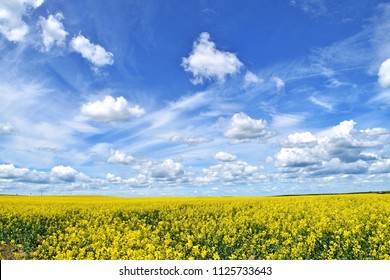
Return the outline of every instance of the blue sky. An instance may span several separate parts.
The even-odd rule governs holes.
[[[88,194],[131,196],[152,196],[267,195],[388,190],[390,181],[389,115],[390,103],[390,3],[386,1],[363,0],[359,1],[309,0],[242,1],[100,1],[0,0],[0,193],[19,194]]]

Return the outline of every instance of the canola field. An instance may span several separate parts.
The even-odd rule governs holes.
[[[332,195],[289,197],[181,198],[144,198],[140,199],[107,197],[44,197],[0,196],[0,253],[2,259],[32,259],[67,260],[98,259],[107,260],[116,259],[129,260],[206,259],[243,260],[256,259],[284,260],[313,259],[372,259],[377,260],[390,259],[390,195],[382,194],[356,194],[354,195]]]

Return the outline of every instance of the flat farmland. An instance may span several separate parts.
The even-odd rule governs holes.
[[[390,194],[352,194],[346,195],[291,196],[283,197],[228,197],[182,198],[127,198],[84,196],[50,197],[15,196],[0,196],[0,249],[1,259],[96,260],[137,260],[206,259],[242,260],[256,259],[279,260],[320,259],[340,259],[375,260],[390,259]]]

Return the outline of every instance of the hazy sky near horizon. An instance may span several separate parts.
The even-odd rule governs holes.
[[[345,0],[206,1],[159,1],[155,0],[113,1],[0,0],[0,194],[100,194],[129,196],[224,195],[265,195],[389,190],[390,176],[390,1],[363,0],[359,1]]]

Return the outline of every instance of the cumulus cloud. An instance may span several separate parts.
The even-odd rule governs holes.
[[[390,159],[381,159],[377,161],[376,161],[371,165],[369,169],[370,173],[375,173],[373,174],[380,173],[390,173]]]
[[[59,165],[52,168],[50,172],[42,171],[38,171],[33,169],[16,167],[14,164],[0,164],[0,179],[5,179],[8,183],[21,182],[25,183],[42,184],[56,184],[60,183],[62,184],[78,182],[84,183],[93,181],[91,178],[84,174],[75,170],[72,167],[68,166]],[[96,182],[99,180],[95,180],[95,184]]]
[[[202,143],[206,143],[211,141],[213,140],[208,138],[202,137],[198,137],[194,136],[188,137],[184,137],[177,135],[173,135],[170,140],[174,143],[180,143],[190,145],[197,145]]]
[[[13,126],[11,124],[7,123],[0,123],[0,135],[3,134],[11,134],[15,131]]]
[[[219,82],[224,83],[226,75],[232,75],[238,72],[243,65],[241,61],[237,58],[235,54],[228,52],[217,50],[214,42],[210,41],[210,34],[205,32],[200,34],[198,40],[194,42],[191,54],[187,57],[182,59],[182,63],[181,65],[187,72],[191,72],[194,77],[192,81],[193,84],[202,84],[205,78],[210,80],[215,79]]]
[[[15,164],[4,164],[0,165],[0,178],[7,179],[22,177],[26,175],[29,171],[28,169],[24,168],[17,168],[13,165]]]
[[[179,184],[188,182],[188,177],[186,173],[182,164],[172,159],[167,159],[163,161],[137,161],[131,168],[136,172],[135,176],[126,179],[115,175],[111,173],[106,174],[106,178],[107,182],[114,184],[119,184],[124,186],[135,187],[137,188],[150,186],[171,185]]]
[[[356,161],[352,162],[344,162],[338,158],[333,158],[328,161],[326,161],[310,172],[310,176],[314,177],[323,176],[327,176],[337,174],[363,174],[367,172],[369,167],[368,163],[360,159]]]
[[[117,150],[111,150],[111,154],[109,158],[108,157],[107,162],[111,163],[115,163],[127,165],[132,163],[135,161],[134,157],[131,156]]]
[[[76,170],[69,166],[58,165],[60,166],[56,166],[51,169],[51,175],[55,178],[59,179],[63,181],[70,182],[74,182],[78,173]]]
[[[119,176],[114,175],[116,174],[108,173],[106,176],[106,180],[111,183],[116,184],[121,184],[123,181],[123,179]]]
[[[80,34],[74,37],[73,37],[70,43],[71,48],[76,52],[80,53],[82,57],[86,59],[90,62],[96,67],[101,67],[107,65],[111,65],[114,63],[113,54],[105,50],[102,46],[95,44],[91,43],[87,38]]]
[[[342,122],[338,125],[314,135],[310,132],[296,133],[289,135],[287,140],[276,156],[276,165],[283,172],[300,172],[306,175],[315,176],[346,173],[351,174],[363,173],[376,170],[385,169],[380,162],[381,156],[378,154],[385,145],[388,138],[389,131],[383,128],[377,128],[361,130],[355,129],[356,123],[352,120]]]
[[[65,19],[62,14],[63,13],[58,13],[54,15],[50,15],[47,19],[40,17],[39,23],[42,31],[41,36],[45,51],[49,51],[53,45],[62,46],[65,44],[65,39],[68,34],[65,30],[61,20]]]
[[[122,183],[131,187],[145,187],[150,185],[152,181],[150,178],[143,174],[138,174],[137,176],[130,178],[122,180]]]
[[[153,185],[157,186],[161,184],[169,184],[184,183],[188,181],[187,175],[182,164],[172,159],[167,159],[163,161],[154,161],[138,162],[138,164],[133,166],[133,169],[138,173],[135,177],[124,180],[123,179],[123,183],[135,186],[140,186]]]
[[[289,148],[282,148],[276,156],[278,163],[277,165],[280,167],[303,167],[321,163],[322,156],[321,151],[307,148],[291,147]]]
[[[195,182],[200,184],[204,184],[221,183],[227,185],[243,184],[248,185],[265,179],[265,175],[259,174],[257,166],[252,166],[245,162],[241,161],[237,161],[235,162],[227,162],[209,167],[202,170],[202,176],[195,177]]]
[[[183,167],[181,163],[176,162],[171,159],[167,159],[161,163],[155,164],[152,165],[150,170],[151,172],[151,177],[159,179],[168,180],[173,180],[183,175],[184,173]]]
[[[230,154],[225,152],[219,152],[214,155],[214,159],[218,160],[219,161],[228,162],[237,160],[237,156],[235,155]]]
[[[381,65],[378,74],[378,80],[380,85],[384,88],[390,88],[390,59],[386,59]]]
[[[0,33],[8,40],[12,42],[22,42],[29,31],[29,27],[27,23],[22,19],[27,13],[29,9],[35,9],[39,7],[43,4],[44,0],[8,0],[4,1],[0,1]]]
[[[317,141],[317,138],[310,132],[304,132],[302,133],[295,133],[288,136],[288,143],[294,144],[295,145],[304,144],[313,143]]]
[[[105,98],[101,101],[90,102],[86,104],[82,105],[81,110],[82,114],[92,119],[99,121],[104,121],[108,122],[113,121],[124,121],[128,120],[133,117],[141,117],[145,113],[143,108],[142,108],[137,105],[129,108],[127,100],[123,97],[114,98],[111,96],[105,96]]]
[[[125,179],[121,177],[111,173],[106,174],[106,181],[112,184],[131,187],[142,188],[148,186],[151,182],[152,181],[143,174],[139,174],[136,176],[131,178]]]
[[[50,177],[47,173],[38,171],[36,170],[32,170],[25,168],[19,168],[14,166],[16,165],[12,164],[4,164],[0,165],[0,178],[3,179],[8,179],[12,181],[19,182],[36,183],[40,184],[41,183],[49,183],[50,181]]]
[[[228,128],[224,133],[225,137],[235,140],[241,141],[244,140],[256,139],[265,138],[269,136],[270,134],[268,130],[268,126],[266,121],[261,119],[257,120],[253,119],[244,113],[240,112],[233,115]]]

